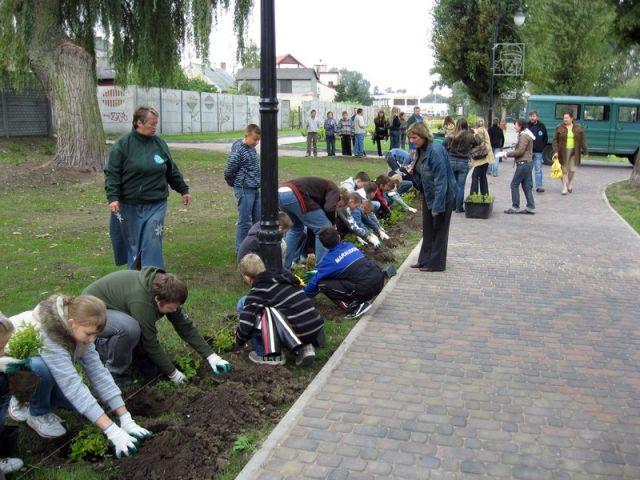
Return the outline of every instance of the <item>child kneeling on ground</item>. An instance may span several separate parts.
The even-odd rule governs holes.
[[[319,231],[319,239],[328,251],[321,261],[317,266],[317,273],[310,281],[304,290],[308,297],[312,297],[322,292],[347,313],[347,318],[358,318],[371,308],[370,300],[380,293],[384,285],[384,273],[377,263],[366,258],[362,252],[350,242],[341,242],[339,232],[333,227],[325,227]]]
[[[8,411],[13,420],[24,421],[43,438],[55,438],[63,436],[66,432],[59,417],[52,412],[52,408],[57,405],[76,410],[101,429],[114,446],[116,457],[136,453],[138,440],[150,436],[151,432],[137,425],[127,410],[120,390],[116,385],[111,375],[102,363],[93,343],[106,324],[106,308],[104,302],[93,296],[70,296],[54,295],[41,303],[32,311],[24,312],[9,319],[17,332],[29,325],[33,325],[42,335],[43,345],[38,355],[30,358],[26,365],[39,377],[35,393],[31,397],[28,405],[20,404],[16,398],[11,399]],[[74,365],[77,360],[80,364],[86,377],[99,397],[119,418],[120,427],[109,418],[84,382]]]
[[[288,269],[278,273],[266,271],[265,265],[258,255],[251,253],[244,256],[240,262],[239,268],[245,282],[252,286],[249,294],[238,301],[237,308],[240,315],[240,319],[236,334],[236,344],[241,346],[251,339],[254,350],[249,355],[249,360],[259,364],[284,365],[286,361],[285,355],[265,356],[260,331],[256,328],[257,322],[265,307],[274,307],[283,315],[291,329],[303,344],[295,353],[295,364],[305,366],[312,364],[315,357],[314,345],[318,347],[324,347],[324,322],[309,299],[305,295],[297,278]]]

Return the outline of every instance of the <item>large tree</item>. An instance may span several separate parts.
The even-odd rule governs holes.
[[[340,70],[341,83],[337,86],[336,91],[337,93],[335,99],[336,102],[349,102],[358,103],[362,105],[371,105],[373,101],[373,98],[370,94],[370,82],[366,80],[361,72],[344,69]]]
[[[620,39],[625,43],[639,45],[640,43],[640,0],[608,0],[609,4],[612,4],[615,8],[616,13],[615,26],[616,31]]]
[[[240,56],[240,62],[243,68],[260,68],[261,63],[260,58],[260,49],[254,41],[250,41]]]
[[[434,31],[432,39],[435,53],[435,66],[431,72],[440,76],[439,85],[451,85],[459,81],[465,85],[468,93],[474,102],[483,106],[486,113],[488,107],[491,72],[492,33],[495,20],[498,34],[497,41],[501,43],[520,42],[519,30],[514,26],[513,17],[519,5],[518,0],[438,0],[433,13],[434,19]],[[501,94],[513,91],[522,86],[523,77],[495,77],[494,98],[497,103]]]
[[[0,72],[10,72],[18,85],[30,69],[41,83],[51,103],[56,120],[57,144],[54,165],[62,165],[101,168],[106,155],[105,139],[96,96],[94,43],[95,29],[100,28],[113,42],[112,61],[116,69],[118,82],[125,82],[132,74],[140,84],[162,86],[172,80],[179,70],[180,55],[187,43],[193,43],[198,56],[206,60],[208,55],[210,31],[218,9],[229,7],[230,0],[165,0],[159,1],[115,0],[0,0]],[[237,37],[239,54],[244,50],[243,36],[253,0],[235,0],[234,13],[234,26]]]

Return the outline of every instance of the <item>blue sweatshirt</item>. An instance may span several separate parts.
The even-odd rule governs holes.
[[[333,278],[337,277],[344,272],[347,268],[360,259],[364,258],[364,254],[356,247],[352,243],[346,242],[341,242],[336,246],[325,254],[317,267],[317,274],[312,278],[304,289],[305,294],[310,297],[317,295],[318,291],[318,285],[319,281],[325,278]]]

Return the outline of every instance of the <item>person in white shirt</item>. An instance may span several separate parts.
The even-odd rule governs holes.
[[[366,132],[366,125],[363,116],[363,109],[358,107],[354,121],[354,130],[356,142],[355,143],[355,156],[360,157],[364,156],[364,139]]]
[[[317,112],[314,108],[310,113],[310,118],[307,119],[305,127],[307,134],[307,146],[306,157],[310,157],[312,148],[313,148],[313,156],[317,158],[317,143],[318,133],[322,125],[321,121],[316,116]]]

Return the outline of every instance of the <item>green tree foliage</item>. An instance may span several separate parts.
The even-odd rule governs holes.
[[[526,26],[527,38],[536,47],[527,49],[527,78],[531,81],[532,91],[539,93],[556,93],[581,95],[599,93],[597,84],[604,67],[610,63],[614,54],[614,45],[610,40],[615,13],[605,0],[546,0],[538,2],[531,2],[528,9]]]
[[[440,76],[439,85],[452,85],[456,82],[462,82],[473,102],[484,106],[488,106],[491,72],[491,56],[493,23],[497,16],[498,42],[520,42],[520,35],[513,22],[513,16],[519,5],[517,0],[438,0],[434,9],[434,31],[432,39],[435,53],[435,65],[431,72]],[[498,100],[502,93],[511,91],[521,86],[523,82],[522,77],[496,77],[494,87],[494,98]]]
[[[240,62],[243,68],[260,68],[261,61],[260,60],[260,50],[255,42],[252,40],[249,44],[240,55]]]
[[[336,88],[336,92],[335,102],[350,102],[365,105],[372,105],[373,99],[369,92],[371,86],[369,81],[364,78],[361,72],[344,69],[340,69],[341,82]]]
[[[616,16],[614,25],[619,38],[626,44],[640,45],[640,1],[636,0],[608,0],[609,3],[615,7]]]
[[[640,98],[640,77],[636,77],[628,80],[623,84],[613,88],[609,92],[611,96],[622,97]]]

